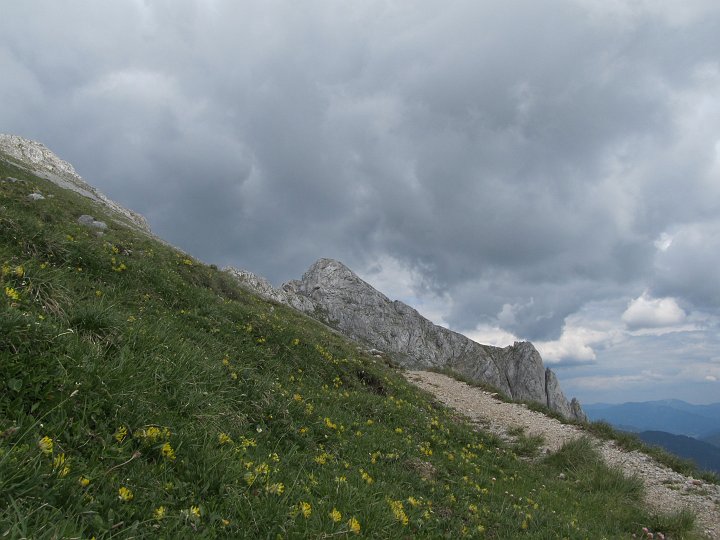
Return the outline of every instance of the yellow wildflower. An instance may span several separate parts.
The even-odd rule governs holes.
[[[126,437],[128,433],[128,429],[124,426],[119,426],[116,430],[113,436],[115,436],[114,437],[118,443],[122,443]]]
[[[292,345],[295,346],[299,345],[300,341],[298,338],[296,338],[291,341]]]
[[[306,427],[302,427],[298,430],[301,435],[307,434],[306,433],[310,430]]]
[[[299,402],[301,402],[303,399],[301,395],[297,393],[296,392],[293,396],[294,401]]]
[[[342,514],[335,508],[333,508],[329,515],[332,521],[336,523],[341,521],[342,519]]]
[[[171,446],[169,442],[165,442],[167,443],[164,443],[161,449],[161,454],[162,454],[164,458],[168,459],[169,461],[173,461],[177,458],[176,457],[174,450]]]
[[[52,454],[53,450],[53,441],[49,436],[44,436],[39,440],[38,445],[40,449],[44,454],[48,455]]]
[[[315,457],[314,460],[317,464],[322,465],[324,465],[327,461],[328,454],[326,453],[321,453],[321,454]]]
[[[348,524],[349,530],[355,534],[359,534],[361,530],[361,528],[360,524],[356,518],[352,517],[348,522]]]
[[[164,506],[160,506],[154,510],[153,515],[156,520],[162,520],[166,515],[166,509]]]
[[[362,478],[367,484],[372,484],[374,481],[372,477],[365,471],[361,468],[359,471]]]
[[[14,274],[18,277],[23,277],[25,273],[23,266],[19,265],[15,267]]]
[[[407,500],[410,505],[414,507],[415,507],[421,504],[422,503],[413,497],[411,495]]]
[[[245,436],[241,437],[241,445],[243,448],[256,447],[257,443],[255,439],[249,438],[251,439],[245,438]]]
[[[191,506],[189,510],[189,514],[192,518],[199,519],[201,515],[201,511],[199,507],[194,505],[192,506]]]
[[[328,417],[325,417],[324,420],[325,425],[330,429],[336,430],[337,429],[337,425],[332,422]]]
[[[4,290],[5,291],[5,295],[12,300],[17,301],[21,300],[20,299],[20,294],[14,288],[6,286]]]
[[[81,475],[78,479],[78,483],[79,483],[81,487],[87,487],[90,483],[90,479],[83,475]]]
[[[134,496],[132,492],[129,488],[122,486],[121,486],[118,491],[118,498],[124,502],[128,502],[132,500]]]
[[[218,441],[220,445],[231,444],[233,442],[230,436],[223,432],[218,435]]]
[[[404,509],[402,501],[387,500],[396,519],[404,526],[408,525],[409,519]]]
[[[275,484],[271,484],[266,487],[266,492],[271,494],[280,495],[284,492],[285,488],[285,487],[283,483],[273,483]]]
[[[305,518],[309,518],[312,512],[312,508],[310,503],[303,501],[299,503],[299,508],[301,512]]]
[[[148,439],[150,442],[154,442],[160,438],[161,434],[160,429],[154,426],[149,427],[149,428],[141,430],[139,434],[140,437]]]
[[[70,471],[70,467],[66,463],[66,458],[64,453],[59,453],[53,460],[53,469],[57,471],[60,478],[65,477]]]

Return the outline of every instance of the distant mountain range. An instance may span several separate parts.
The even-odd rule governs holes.
[[[609,404],[601,403],[585,405],[584,410],[591,421],[606,421],[618,429],[635,433],[647,444],[659,446],[672,453],[695,462],[699,468],[720,473],[720,403],[705,405],[695,405],[679,400],[661,400],[646,402],[634,402],[619,404]]]
[[[593,421],[604,420],[619,429],[635,432],[650,431],[661,431],[701,439],[720,434],[720,403],[705,405],[695,405],[679,400],[661,400],[645,402],[632,402],[620,404],[607,404],[601,403],[584,405],[584,409],[588,417]]]
[[[637,434],[639,438],[649,445],[659,446],[676,455],[694,461],[700,469],[707,470],[720,474],[720,447],[716,446],[704,441],[681,435],[676,435],[660,431],[645,431]]]

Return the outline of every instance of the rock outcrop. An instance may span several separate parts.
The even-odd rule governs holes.
[[[340,262],[329,259],[320,259],[310,267],[301,280],[290,281],[277,290],[265,280],[245,271],[228,269],[243,285],[272,300],[288,305],[317,318],[352,338],[388,353],[402,366],[411,369],[449,368],[479,382],[490,384],[514,400],[535,402],[545,405],[569,419],[585,421],[586,418],[577,400],[568,401],[561,390],[555,374],[544,367],[539,353],[530,342],[522,342],[503,348],[479,344],[460,334],[434,324],[409,306],[399,301],[392,301],[361,279]]]
[[[0,152],[16,165],[28,170],[38,176],[46,179],[65,189],[69,189],[95,201],[112,211],[121,223],[143,231],[149,233],[150,229],[144,217],[116,203],[87,183],[77,174],[72,165],[56,156],[53,152],[40,143],[14,135],[0,134]]]

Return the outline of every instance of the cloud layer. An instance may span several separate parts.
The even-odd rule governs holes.
[[[0,22],[0,129],[42,141],[113,198],[146,215],[155,232],[206,261],[249,268],[278,282],[296,277],[321,255],[341,259],[391,296],[407,300],[440,323],[499,344],[514,338],[535,340],[580,397],[600,395],[604,382],[618,376],[631,392],[653,373],[687,382],[687,397],[718,399],[715,327],[720,313],[720,181],[720,8],[712,1],[675,2],[572,0],[450,3],[369,1],[350,5],[318,0],[299,5],[275,1],[139,1],[108,4],[46,1],[9,3]],[[693,369],[677,370],[691,361],[706,386],[696,388]],[[669,344],[683,357],[657,353],[655,348]],[[615,360],[621,352],[631,359],[621,374]]]

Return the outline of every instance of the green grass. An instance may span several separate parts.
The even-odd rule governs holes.
[[[265,302],[237,286],[229,276],[117,223],[87,200],[52,185],[0,160],[0,178],[11,175],[25,182],[0,183],[0,538],[239,538],[322,538],[360,535],[383,538],[626,538],[644,527],[675,526],[677,537],[692,538],[692,521],[650,514],[641,506],[641,489],[615,475],[613,482],[577,483],[558,478],[558,462],[527,463],[497,438],[480,433],[415,388],[383,362],[358,352],[357,346],[289,308]],[[111,225],[102,237],[75,222],[80,214],[90,214]],[[47,199],[31,202],[25,196],[38,188]]]

